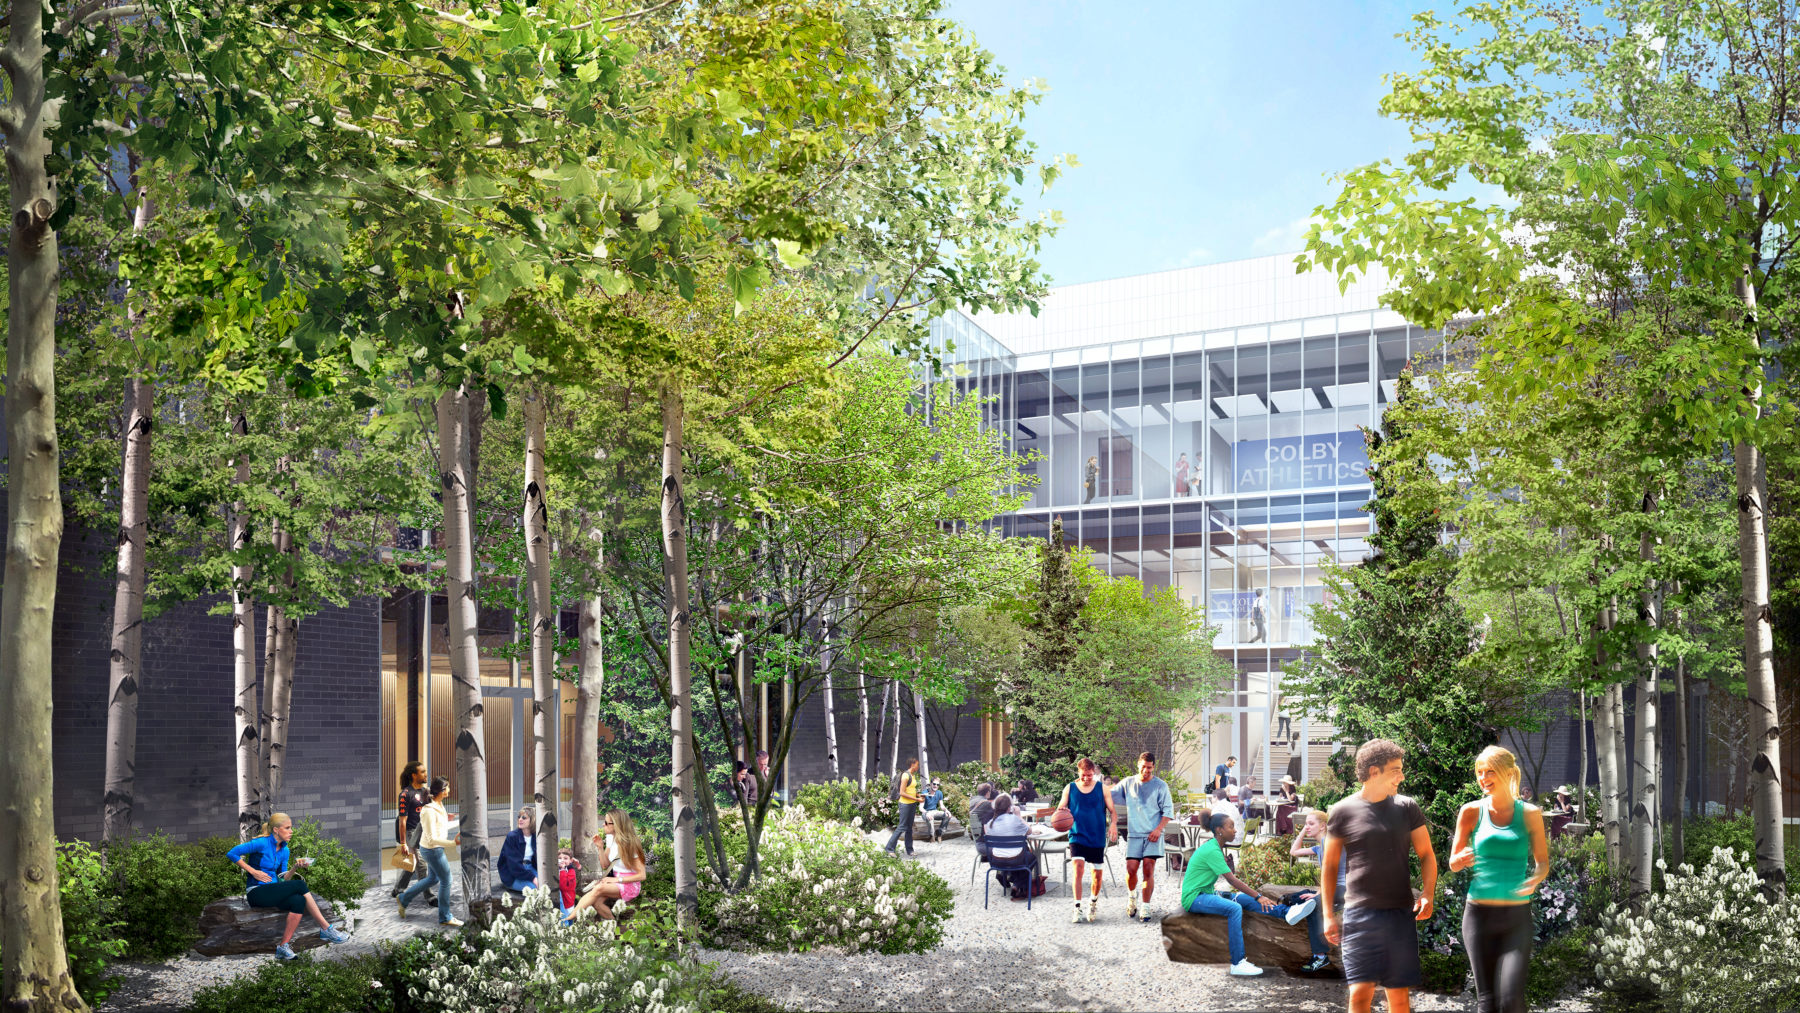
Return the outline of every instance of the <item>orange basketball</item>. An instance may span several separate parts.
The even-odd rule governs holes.
[[[1049,820],[1049,824],[1052,829],[1060,832],[1069,830],[1073,823],[1073,814],[1068,808],[1059,808],[1054,811]]]

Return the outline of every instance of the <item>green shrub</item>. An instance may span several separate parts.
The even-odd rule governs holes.
[[[122,924],[120,936],[127,944],[126,954],[135,959],[162,959],[181,955],[199,939],[198,920],[208,902],[243,892],[243,874],[222,858],[210,854],[216,847],[213,841],[187,845],[175,844],[160,830],[150,835],[112,844],[105,851],[105,860],[118,901],[117,915]]]
[[[954,906],[949,884],[923,867],[884,854],[857,828],[813,817],[798,805],[766,823],[761,844],[761,870],[746,891],[720,895],[710,917],[702,912],[702,926],[710,931],[715,945],[784,951],[804,951],[819,945],[836,945],[852,952],[871,950],[889,954],[926,952],[936,946]],[[724,889],[709,873],[702,876],[702,895]]]
[[[296,822],[289,847],[293,859],[312,858],[313,864],[300,873],[314,895],[330,901],[341,910],[355,910],[369,885],[362,869],[363,860],[339,840],[325,836],[316,820],[309,818]]]
[[[1690,818],[1684,822],[1684,853],[1678,863],[1671,856],[1670,865],[1685,863],[1697,869],[1707,866],[1715,847],[1729,847],[1746,857],[1747,862],[1754,862],[1755,846],[1755,828],[1753,815],[1747,810],[1734,816]],[[1785,851],[1787,867],[1791,870],[1800,867],[1800,837],[1789,837]],[[1673,831],[1672,827],[1665,829],[1665,852],[1672,855]]]
[[[1320,871],[1317,866],[1297,863],[1289,853],[1295,834],[1289,834],[1265,842],[1247,843],[1241,847],[1238,859],[1238,875],[1256,888],[1266,884],[1317,885]]]
[[[1420,952],[1423,986],[1425,991],[1452,996],[1461,994],[1467,986],[1470,970],[1467,958],[1459,954],[1454,956],[1427,949]]]
[[[122,955],[128,945],[119,936],[120,923],[116,915],[118,904],[99,853],[83,841],[71,841],[57,846],[57,872],[64,941],[70,972],[78,992],[91,1007],[96,1007],[114,988],[118,979],[106,974],[108,964]]]
[[[796,803],[803,806],[817,818],[853,825],[859,820],[864,830],[889,829],[894,825],[898,806],[888,796],[890,781],[884,773],[871,778],[866,794],[854,780],[846,779],[804,785],[796,793]],[[967,815],[966,795],[960,813]],[[725,813],[721,818],[730,818],[731,814]],[[959,811],[952,808],[953,815]]]
[[[283,1013],[391,1013],[394,1009],[393,997],[382,984],[383,958],[369,955],[342,960],[315,960],[308,954],[295,960],[263,963],[255,972],[197,991],[186,1013],[243,1013],[249,1011],[279,1011]]]
[[[1298,792],[1303,798],[1307,807],[1323,811],[1354,791],[1356,787],[1341,779],[1330,764],[1323,766],[1313,778],[1300,786]]]
[[[1528,1005],[1534,1009],[1551,1005],[1569,989],[1587,984],[1591,980],[1593,966],[1592,943],[1589,930],[1580,929],[1538,945],[1534,952],[1529,966],[1526,990]]]

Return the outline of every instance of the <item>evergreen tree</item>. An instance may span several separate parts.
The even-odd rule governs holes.
[[[1358,781],[1352,762],[1357,745],[1374,738],[1389,738],[1407,749],[1405,790],[1428,810],[1436,838],[1448,829],[1459,805],[1473,796],[1472,765],[1476,752],[1497,740],[1496,714],[1477,681],[1459,663],[1471,650],[1475,628],[1450,590],[1457,574],[1453,550],[1438,543],[1436,518],[1399,510],[1395,472],[1410,464],[1404,426],[1390,412],[1380,433],[1367,434],[1375,498],[1364,509],[1374,515],[1370,554],[1362,564],[1328,570],[1326,603],[1314,608],[1315,654],[1288,668],[1284,686],[1301,709],[1333,722],[1346,749],[1333,756],[1334,766],[1348,784]],[[1398,399],[1403,402],[1413,394],[1409,369],[1400,375]]]
[[[1030,610],[1025,619],[1025,677],[1020,682],[1012,712],[1011,744],[1015,753],[1007,761],[1013,772],[1047,786],[1067,779],[1083,738],[1078,728],[1059,722],[1042,720],[1058,712],[1045,697],[1054,693],[1054,683],[1067,676],[1076,659],[1086,627],[1083,617],[1089,591],[1078,577],[1065,541],[1061,517],[1053,519],[1049,540],[1039,546],[1039,579],[1030,599]]]

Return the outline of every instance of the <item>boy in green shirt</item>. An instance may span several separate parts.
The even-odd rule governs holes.
[[[1291,906],[1278,904],[1269,898],[1257,895],[1255,890],[1232,872],[1223,854],[1219,841],[1232,839],[1236,825],[1228,814],[1220,813],[1209,818],[1208,828],[1214,837],[1201,845],[1190,858],[1182,883],[1183,908],[1193,913],[1218,915],[1227,919],[1228,941],[1231,961],[1230,974],[1238,976],[1257,976],[1263,973],[1261,968],[1247,960],[1241,921],[1246,911],[1255,911],[1296,924],[1310,916],[1317,906],[1316,898]],[[1221,879],[1229,885],[1236,893],[1215,892]],[[1316,937],[1313,944],[1316,964],[1321,948]],[[1314,937],[1313,926],[1309,921],[1309,937]]]

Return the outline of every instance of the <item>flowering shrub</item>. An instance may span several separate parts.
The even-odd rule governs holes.
[[[1244,844],[1239,850],[1237,869],[1240,877],[1256,888],[1268,884],[1281,884],[1301,886],[1317,886],[1319,878],[1318,866],[1297,863],[1289,853],[1295,834],[1289,834],[1265,842]]]
[[[872,950],[890,954],[926,952],[937,945],[954,903],[948,884],[929,870],[884,854],[866,839],[860,821],[845,824],[810,816],[800,803],[769,819],[760,842],[760,871],[746,891],[719,895],[711,910],[714,945],[803,952],[817,945],[834,945],[851,952]],[[709,870],[702,876],[703,893],[724,888]]]
[[[1602,987],[1595,1008],[1607,1011],[1621,1011],[1771,1013],[1800,1007],[1800,902],[1791,896],[1773,904],[1762,895],[1758,874],[1731,848],[1717,848],[1703,873],[1686,864],[1673,871],[1664,868],[1664,891],[1648,898],[1640,915],[1614,904],[1602,918],[1603,931],[1598,937],[1596,974]]]
[[[887,829],[894,826],[898,805],[889,799],[890,781],[886,774],[880,774],[871,779],[866,794],[855,780],[845,779],[804,785],[796,793],[796,803],[804,807],[818,818],[849,824],[860,819],[863,826],[869,829]]]

